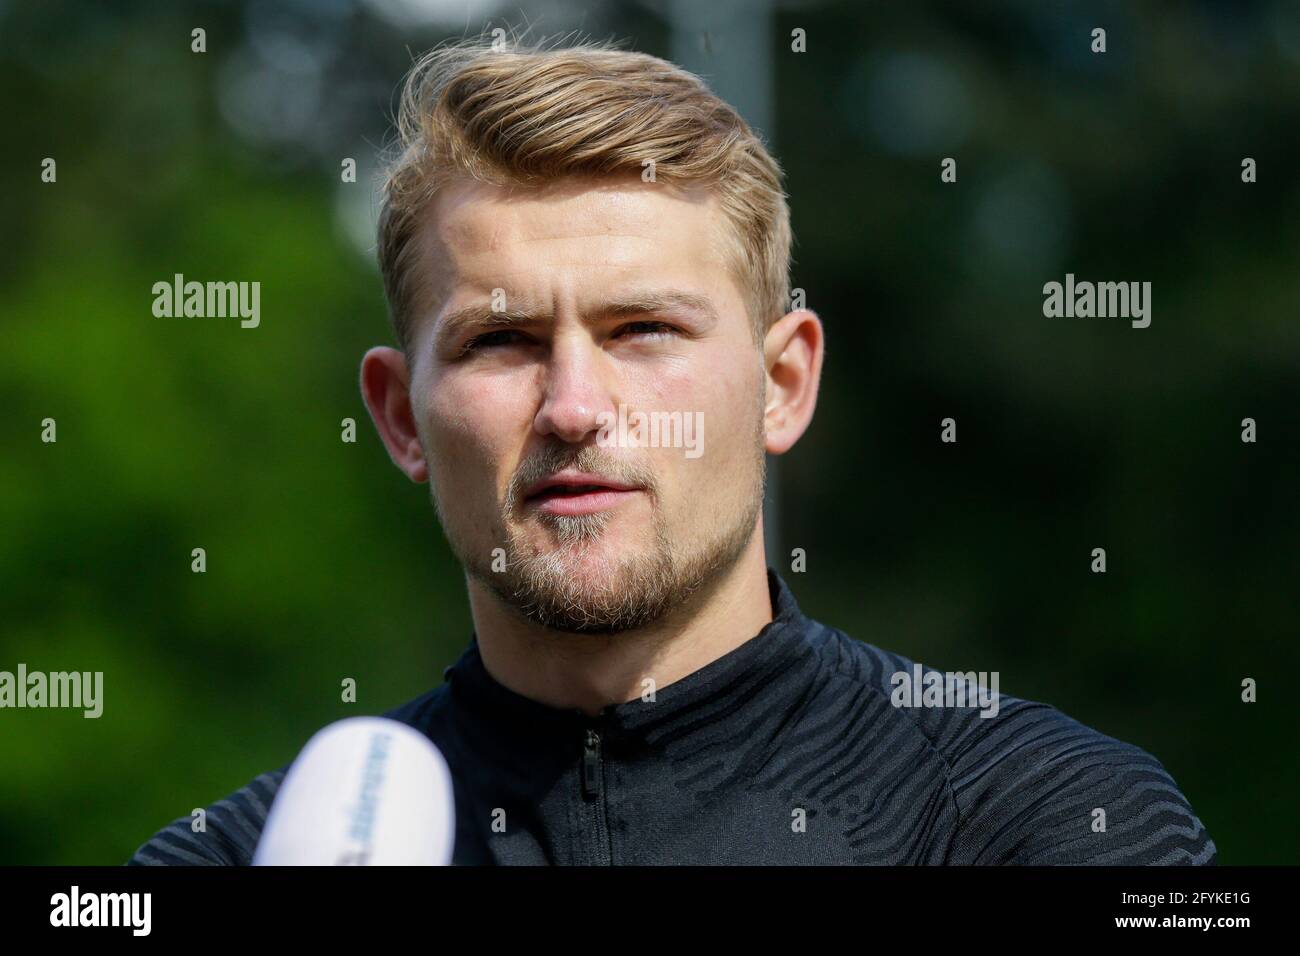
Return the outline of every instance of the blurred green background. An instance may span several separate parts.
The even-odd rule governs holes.
[[[1297,863],[1297,720],[1285,694],[1297,666],[1300,541],[1300,5],[1295,2],[661,3],[459,3],[413,0],[145,4],[0,1],[0,95],[4,108],[0,330],[0,669],[104,671],[104,717],[87,721],[79,711],[0,710],[0,864],[120,864],[157,828],[287,762],[318,727],[346,715],[381,712],[436,686],[471,634],[462,580],[425,495],[393,469],[370,426],[355,383],[361,352],[390,338],[373,248],[376,174],[401,78],[414,56],[441,40],[499,26],[620,39],[704,73],[766,133],[786,169],[797,248],[793,281],[827,325],[828,354],[818,418],[779,470],[780,548],[807,550],[807,573],[784,572],[806,612],[863,639],[946,670],[999,670],[1002,693],[1050,702],[1083,722],[1152,751],[1182,786],[1228,863]],[[1070,271],[1080,279],[1153,282],[1153,325],[1140,331],[1121,319],[1045,319],[1041,287]],[[236,319],[155,319],[151,286],[175,275],[261,282],[261,327],[241,330]],[[940,419],[957,419],[958,444],[939,443]],[[958,159],[958,183],[940,183],[940,159]],[[1108,574],[1089,572],[1092,548],[1107,548]],[[1242,678],[1259,681],[1259,703],[1240,702]],[[1240,420],[1256,418],[1259,442],[1240,442]],[[190,573],[192,548],[207,549],[207,573]],[[1260,181],[1243,185],[1240,162],[1255,158]],[[1107,53],[1089,52],[1095,26],[1107,29]],[[344,677],[358,681],[357,704],[339,700]],[[357,420],[356,444],[340,441],[341,419]],[[57,444],[40,442],[45,417],[57,419]],[[40,181],[43,158],[57,160],[57,183]],[[207,52],[190,52],[193,28],[206,29]],[[357,160],[357,183],[340,181],[345,157]],[[806,30],[807,52],[791,51],[793,29]]]

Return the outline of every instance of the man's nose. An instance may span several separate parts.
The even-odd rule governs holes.
[[[611,410],[611,395],[604,381],[606,371],[601,350],[584,335],[570,335],[554,339],[544,372],[544,390],[542,402],[534,421],[535,430],[542,435],[550,435],[569,443],[580,443],[602,426],[601,413]]]

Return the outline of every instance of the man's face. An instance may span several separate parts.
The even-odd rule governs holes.
[[[725,224],[709,191],[682,192],[636,179],[560,183],[538,191],[462,183],[445,188],[424,214],[417,265],[424,283],[411,345],[411,406],[430,474],[432,497],[452,547],[470,574],[536,623],[573,632],[613,632],[647,625],[734,564],[752,537],[762,499],[765,372],[741,292],[724,260]],[[657,448],[648,422],[661,414]],[[631,427],[620,433],[619,414]]]

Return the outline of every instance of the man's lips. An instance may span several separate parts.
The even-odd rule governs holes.
[[[642,490],[637,486],[588,472],[563,471],[533,484],[524,492],[524,504],[551,514],[562,515],[576,515],[592,513],[616,506]]]

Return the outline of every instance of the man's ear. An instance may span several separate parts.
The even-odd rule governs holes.
[[[409,374],[403,352],[387,347],[373,347],[364,355],[361,367],[361,391],[368,410],[393,462],[414,482],[428,481],[429,473],[409,398]]]
[[[819,318],[811,310],[801,309],[787,314],[770,328],[764,339],[764,354],[767,379],[765,415],[766,451],[772,454],[783,454],[801,437],[812,419],[816,404],[824,350],[823,331]]]

